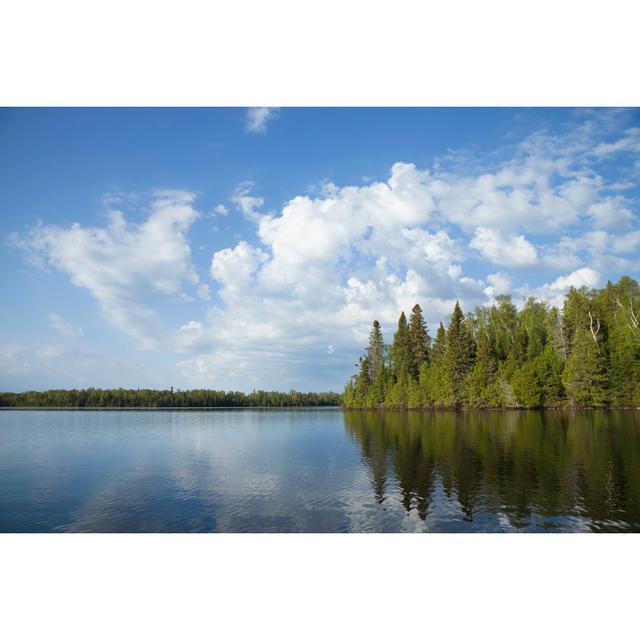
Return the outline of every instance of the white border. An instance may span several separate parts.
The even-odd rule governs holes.
[[[510,535],[473,534],[227,535],[71,535],[3,536],[0,540],[2,627],[4,638],[92,638],[263,638],[292,639],[432,637],[439,638],[628,638],[637,631],[637,578],[640,568],[637,536],[621,534]]]
[[[636,106],[640,104],[637,62],[640,4],[627,0],[538,0],[534,2],[507,0],[450,0],[438,2],[422,0],[328,0],[313,2],[296,0],[168,1],[158,0],[10,0],[4,3],[0,18],[0,103],[6,105],[281,105],[499,105]]]

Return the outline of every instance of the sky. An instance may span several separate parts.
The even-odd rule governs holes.
[[[432,334],[458,301],[467,312],[508,292],[519,307],[531,295],[557,306],[571,286],[599,287],[624,275],[640,279],[640,109],[344,108],[119,108],[0,109],[0,275],[3,294],[0,318],[0,390],[89,387],[341,390],[365,345],[372,320],[378,319],[389,342],[400,312],[420,303]]]

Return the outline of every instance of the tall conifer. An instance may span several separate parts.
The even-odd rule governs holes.
[[[420,305],[416,304],[412,310],[409,323],[409,341],[411,353],[411,365],[410,370],[411,376],[417,379],[421,365],[429,361],[430,339]]]
[[[474,361],[474,345],[472,335],[458,302],[456,303],[447,332],[445,353],[444,358],[445,368],[453,394],[453,400],[455,404],[463,403],[465,397],[465,379],[473,367]]]
[[[384,368],[384,344],[382,332],[378,321],[374,319],[369,338],[369,344],[367,350],[367,355],[369,362],[369,371],[371,379],[375,380],[379,372],[381,372]]]

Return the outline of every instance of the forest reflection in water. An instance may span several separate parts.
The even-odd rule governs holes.
[[[462,522],[454,530],[478,530],[474,523],[485,514],[497,514],[503,522],[502,530],[612,531],[640,531],[640,417],[636,411],[574,411],[436,412],[381,412],[353,411],[344,413],[345,428],[352,440],[358,443],[363,460],[368,469],[376,502],[382,506],[391,494],[397,493],[407,513],[416,512],[429,531],[430,515],[435,525],[441,517],[433,514],[445,504],[460,510]]]

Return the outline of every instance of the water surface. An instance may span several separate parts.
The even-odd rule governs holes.
[[[436,413],[377,413],[320,409],[312,410],[150,411],[0,411],[0,532],[351,532],[600,531],[640,531],[640,411]]]

